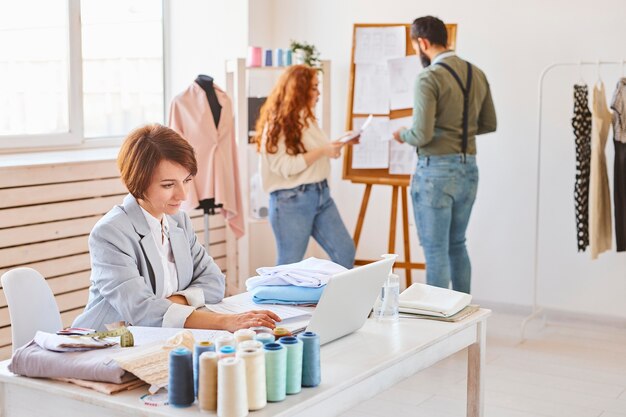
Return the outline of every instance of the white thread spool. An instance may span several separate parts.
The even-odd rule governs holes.
[[[253,340],[256,334],[255,330],[249,329],[239,329],[234,333],[234,337],[236,341],[237,344],[241,343],[241,342],[249,340]]]
[[[237,351],[237,357],[242,359],[245,363],[248,405],[249,411],[258,410],[266,406],[267,402],[265,366],[265,356],[262,348],[252,347],[245,347]]]
[[[218,354],[215,352],[209,351],[211,352],[203,352],[199,357],[198,405],[201,411],[213,411],[217,409],[217,396],[218,370],[217,366],[218,362]]]
[[[230,334],[222,336],[219,337],[215,340],[216,352],[220,352],[220,349],[225,346],[231,346],[235,347],[235,338]]]
[[[243,417],[248,415],[248,406],[246,380],[246,373],[244,361],[239,358],[228,357],[218,361],[218,381],[217,404],[217,413],[218,417]]]
[[[241,350],[248,348],[257,348],[262,350],[264,345],[262,342],[255,340],[246,340],[238,344],[237,349],[238,351]]]

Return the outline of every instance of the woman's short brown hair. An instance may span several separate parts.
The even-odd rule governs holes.
[[[193,147],[174,130],[159,124],[152,124],[135,129],[127,135],[120,149],[117,159],[117,164],[120,171],[122,180],[130,193],[136,198],[144,198],[144,193],[151,184],[155,169],[162,160],[168,160],[182,166],[195,176],[197,172],[197,164]]]

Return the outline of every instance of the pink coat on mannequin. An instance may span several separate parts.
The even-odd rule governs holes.
[[[215,198],[215,202],[223,205],[222,212],[226,221],[238,239],[244,234],[244,223],[234,125],[234,118],[231,100],[224,91],[214,84],[214,88],[219,102],[222,107],[219,123],[216,127],[206,93],[195,81],[183,92],[173,99],[170,110],[169,126],[189,142],[195,150],[198,164],[198,172],[193,182],[188,198],[183,205],[183,209],[187,211],[197,208],[200,200]]]

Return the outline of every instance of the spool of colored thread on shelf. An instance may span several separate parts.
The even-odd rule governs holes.
[[[287,359],[286,394],[296,394],[301,391],[302,381],[303,348],[303,342],[295,337],[291,336],[281,337],[279,341],[287,350]]]
[[[278,343],[269,343],[264,346],[266,374],[266,381],[267,401],[272,402],[276,402],[284,400],[286,397],[287,361],[287,349]]]
[[[292,336],[291,332],[288,329],[280,327],[278,327],[274,329],[273,335],[274,335],[276,340],[278,340],[283,337],[288,336]]]
[[[219,353],[221,348],[224,346],[235,346],[236,342],[233,335],[228,334],[223,336],[218,337],[215,341],[215,351]]]
[[[218,371],[217,367],[218,361],[218,354],[213,351],[208,351],[202,353],[199,357],[199,373],[198,396],[198,402],[199,408],[203,411],[213,411],[217,409],[217,385]]]
[[[270,67],[273,66],[272,59],[272,51],[271,49],[267,49],[265,52],[265,65],[266,67]]]
[[[220,349],[219,355],[218,355],[220,360],[221,359],[229,357],[234,357],[236,352],[236,350],[234,346],[224,346]]]
[[[193,362],[193,368],[194,374],[193,372],[194,382],[194,392],[196,396],[198,392],[198,386],[199,364],[199,356],[204,352],[215,351],[215,345],[210,341],[201,341],[194,345]]]
[[[302,340],[303,346],[302,383],[302,387],[317,387],[321,382],[320,348],[320,336],[313,332],[305,332],[298,335],[298,339]]]
[[[285,65],[287,66],[291,66],[292,64],[292,52],[289,48],[285,53]]]
[[[192,352],[185,348],[177,348],[170,351],[169,358],[168,402],[170,406],[177,407],[189,407],[194,401],[193,371],[192,356]]]
[[[245,366],[242,359],[234,357],[227,357],[218,361],[218,378],[217,401],[217,415],[220,417],[245,417],[248,413],[248,408],[246,378]]]
[[[261,342],[257,340],[247,340],[242,342],[237,345],[237,351],[238,351],[249,348],[263,349],[264,344]]]
[[[264,345],[275,341],[275,336],[271,333],[260,333],[256,334],[255,339],[256,340],[264,344]]]
[[[239,329],[234,333],[234,337],[237,344],[247,340],[253,340],[256,333],[254,330],[248,329]]]
[[[278,48],[275,50],[276,60],[276,66],[280,66],[278,67],[284,66],[284,53],[282,48]]]
[[[248,51],[248,53],[246,65],[249,67],[261,67],[262,65],[262,48],[253,46],[249,46]]]
[[[243,360],[245,364],[247,392],[248,410],[258,410],[264,407],[267,403],[266,383],[265,364],[265,358],[263,348],[255,347],[246,347],[237,351],[237,357]]]

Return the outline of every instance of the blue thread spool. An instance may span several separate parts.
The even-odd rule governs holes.
[[[260,333],[255,336],[255,340],[259,341],[265,345],[269,343],[274,343],[275,339],[274,335],[270,333]]]
[[[219,358],[222,359],[228,357],[234,357],[236,353],[236,349],[232,346],[224,346],[220,349]]]
[[[199,356],[204,352],[211,351],[215,351],[215,345],[210,341],[200,341],[194,346],[193,361],[193,368],[194,388],[194,392],[197,397],[198,389],[199,364]]]
[[[280,66],[278,67],[284,66],[283,48],[278,48],[275,50],[276,58],[276,66]]]
[[[285,65],[287,66],[291,66],[292,64],[292,54],[293,54],[291,50],[286,50],[285,57]]]
[[[273,65],[272,62],[272,51],[273,50],[269,49],[265,51],[265,66],[271,67]]]
[[[264,346],[265,353],[266,379],[267,401],[274,402],[281,401],[286,398],[287,361],[287,349],[278,343],[269,343]]]
[[[315,387],[319,385],[321,381],[320,350],[320,336],[313,332],[304,332],[297,336],[303,342],[303,354],[302,377],[302,386],[307,387]]]
[[[291,336],[281,337],[279,341],[287,350],[287,367],[286,390],[286,394],[296,394],[301,391],[302,381],[303,346],[302,341],[295,337]]]
[[[169,355],[169,369],[168,392],[168,399],[170,406],[183,408],[190,406],[194,401],[193,368],[192,354],[187,348],[178,348],[171,351]]]

